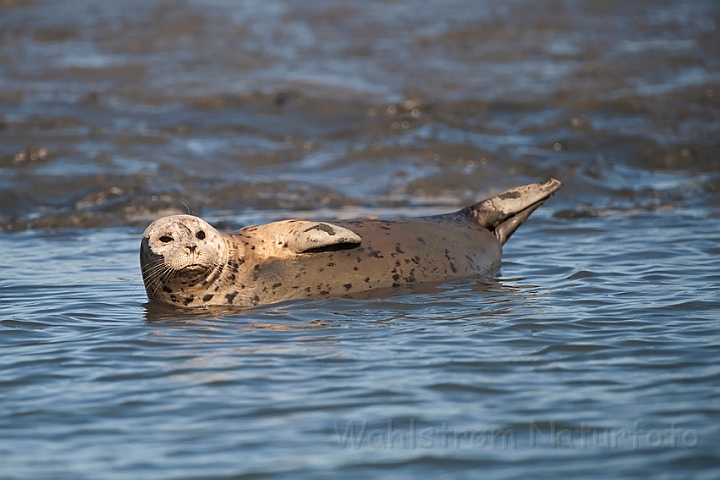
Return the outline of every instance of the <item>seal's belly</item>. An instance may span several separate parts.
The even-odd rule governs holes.
[[[359,233],[363,244],[352,248],[300,254],[290,260],[273,260],[258,264],[253,273],[254,280],[244,283],[249,304],[262,304],[295,298],[340,296],[376,290],[385,290],[423,282],[435,282],[495,273],[500,265],[501,247],[494,235],[484,228],[437,217],[425,220],[358,220],[334,223]]]

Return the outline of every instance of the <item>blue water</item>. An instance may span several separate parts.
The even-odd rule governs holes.
[[[716,478],[717,445],[720,440],[718,292],[720,281],[720,226],[691,210],[568,221],[537,215],[507,245],[499,278],[463,282],[371,300],[309,300],[253,309],[244,313],[185,313],[146,306],[137,263],[138,229],[17,233],[0,237],[1,249],[14,254],[3,266],[1,451],[4,478],[321,478],[416,477],[449,475],[453,478],[497,478],[578,476],[589,477]]]
[[[720,7],[716,0],[638,0],[633,2],[529,0],[386,1],[376,0],[160,1],[0,0],[0,479],[70,479],[601,478],[720,479],[720,55]],[[381,297],[295,301],[245,310],[179,310],[147,304],[139,267],[140,236],[148,224],[162,215],[193,212],[224,230],[280,219],[423,215],[452,211],[513,186],[552,178],[565,184],[507,242],[499,276],[421,286]]]

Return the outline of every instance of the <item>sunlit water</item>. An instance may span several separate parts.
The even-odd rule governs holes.
[[[0,478],[211,478],[717,478],[720,466],[720,173],[720,10],[714,1],[626,2],[294,2],[109,2],[0,0],[0,321]],[[428,214],[449,211],[511,186],[555,176],[566,184],[507,243],[499,276],[403,290],[377,298],[294,301],[247,310],[181,311],[147,304],[138,262],[140,235],[149,221],[163,214],[192,211],[226,229],[288,217],[339,218]]]
[[[479,282],[461,282],[432,290],[364,301],[344,299],[294,302],[217,316],[209,312],[193,315],[145,307],[137,266],[137,231],[125,229],[3,235],[1,248],[19,255],[3,272],[2,439],[3,473],[9,477],[93,478],[100,471],[109,478],[212,478],[251,473],[299,478],[365,477],[386,474],[403,478],[452,473],[454,478],[474,476],[464,469],[477,467],[493,478],[580,476],[653,476],[710,478],[717,472],[718,416],[718,302],[720,229],[689,211],[571,222],[539,218],[528,224],[507,249],[501,277]],[[637,238],[652,232],[652,245]],[[608,466],[601,472],[590,467],[599,463]]]

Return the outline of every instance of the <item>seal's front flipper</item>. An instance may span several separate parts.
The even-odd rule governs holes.
[[[266,227],[272,227],[275,244],[278,248],[288,250],[294,253],[305,253],[335,248],[351,248],[360,244],[362,240],[357,234],[346,228],[329,223],[293,220],[271,223]]]

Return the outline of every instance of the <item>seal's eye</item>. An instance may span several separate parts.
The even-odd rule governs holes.
[[[196,238],[201,240],[205,238],[206,236],[206,235],[204,231],[201,230],[197,232],[195,236],[196,236]]]
[[[173,239],[172,237],[168,236],[162,236],[158,238],[160,239],[159,240],[164,243],[168,243],[172,241]]]

